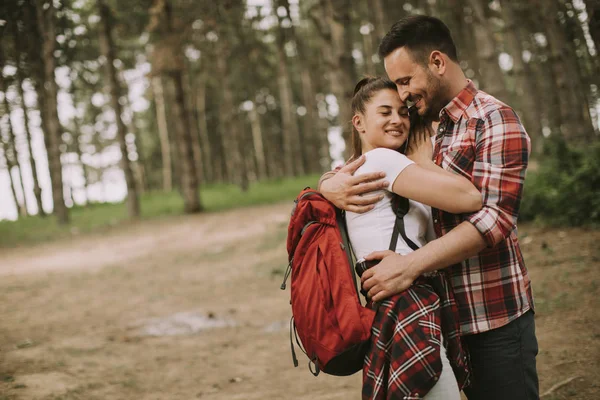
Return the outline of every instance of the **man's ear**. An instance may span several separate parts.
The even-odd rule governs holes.
[[[439,75],[444,75],[447,65],[447,60],[445,54],[437,50],[435,50],[430,53],[429,60],[429,67],[432,72]]]
[[[354,127],[359,133],[363,133],[364,131],[364,129],[362,119],[360,115],[359,114],[355,114],[352,118],[352,123]]]

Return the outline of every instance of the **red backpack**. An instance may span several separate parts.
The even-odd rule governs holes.
[[[296,333],[296,341],[310,359],[309,368],[316,377],[321,370],[328,374],[342,376],[348,375],[361,371],[368,346],[375,312],[363,306],[360,302],[343,213],[318,192],[307,188],[297,197],[288,228],[287,247],[289,262],[281,288],[285,289],[287,277],[291,275],[291,302],[293,318],[290,322],[290,337],[294,366],[298,365],[292,340],[292,332]]]

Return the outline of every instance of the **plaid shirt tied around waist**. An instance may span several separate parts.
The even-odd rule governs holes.
[[[362,400],[419,399],[426,395],[437,382],[442,372],[441,347],[443,338],[447,356],[460,389],[468,384],[469,372],[467,355],[462,345],[458,324],[456,318],[456,306],[443,271],[432,276],[418,278],[410,288],[379,303],[371,331],[371,346],[364,362]]]
[[[508,106],[491,96],[477,89],[469,80],[467,86],[441,111],[434,152],[434,162],[448,171],[459,174],[472,181],[482,194],[483,208],[474,214],[453,214],[436,209],[432,210],[436,235],[441,237],[464,221],[469,221],[481,233],[488,245],[481,253],[447,269],[459,312],[460,326],[462,335],[480,333],[503,326],[533,308],[533,298],[529,279],[517,238],[516,224],[530,150],[530,140],[516,113]]]

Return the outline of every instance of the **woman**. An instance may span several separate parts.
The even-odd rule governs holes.
[[[455,213],[478,211],[482,205],[480,192],[467,179],[443,170],[431,161],[431,142],[427,127],[415,120],[411,129],[408,108],[399,97],[394,83],[384,78],[365,78],[357,84],[352,102],[353,118],[353,160],[364,154],[366,160],[356,173],[384,171],[389,185],[382,198],[371,211],[361,214],[346,211],[346,220],[350,240],[357,259],[363,258],[372,252],[388,249],[396,220],[392,204],[400,196],[410,199],[408,212],[403,217],[406,236],[411,243],[399,238],[395,247],[397,253],[406,254],[426,244],[428,239],[434,239],[430,206]],[[377,313],[372,331],[371,350],[366,359],[363,371],[363,399],[416,398],[454,400],[460,399],[459,388],[467,381],[466,358],[463,353],[453,313],[456,309],[442,274],[420,278],[410,289],[378,304]],[[403,154],[410,147],[410,156]],[[452,362],[448,359],[446,346]],[[412,136],[409,144],[409,131]]]

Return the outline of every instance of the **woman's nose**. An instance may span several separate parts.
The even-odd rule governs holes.
[[[391,117],[391,122],[396,124],[400,124],[402,121],[402,119],[399,113],[397,112],[392,112]]]

